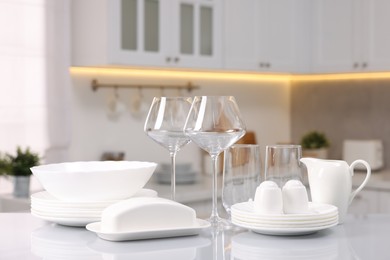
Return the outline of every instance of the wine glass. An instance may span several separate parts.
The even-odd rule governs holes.
[[[155,97],[152,103],[145,122],[144,130],[148,136],[168,150],[171,158],[171,196],[172,200],[175,200],[176,185],[175,186],[176,179],[175,162],[176,154],[182,147],[190,142],[190,138],[184,133],[184,125],[191,106],[191,97]]]
[[[197,144],[202,149],[209,153],[213,162],[212,201],[212,212],[209,220],[213,227],[220,228],[230,224],[226,221],[222,220],[218,215],[217,206],[217,172],[218,164],[217,160],[220,153],[232,145],[245,134],[245,126],[242,119],[236,102],[234,96],[195,96],[191,108],[186,121],[184,130],[193,142]]]

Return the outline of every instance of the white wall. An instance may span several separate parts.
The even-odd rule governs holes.
[[[233,80],[191,79],[192,83],[201,86],[200,90],[196,90],[189,94],[185,91],[167,90],[162,94],[160,90],[148,90],[142,91],[144,98],[143,108],[144,112],[139,118],[133,117],[128,110],[116,121],[109,120],[106,114],[106,104],[108,95],[114,91],[110,89],[99,89],[96,93],[92,91],[90,85],[93,78],[97,78],[102,83],[133,84],[145,83],[154,84],[185,84],[187,80],[170,78],[147,78],[124,75],[97,74],[84,72],[72,72],[73,93],[72,116],[72,139],[69,154],[69,161],[86,160],[99,160],[104,151],[125,151],[127,160],[141,160],[161,162],[169,162],[168,152],[146,136],[143,131],[144,121],[153,96],[186,95],[231,95],[235,96],[247,126],[247,130],[255,131],[258,143],[265,149],[265,145],[280,142],[290,141],[289,83],[285,81],[259,81]],[[177,163],[184,162],[192,162],[196,169],[200,169],[200,149],[194,144],[190,143],[177,154]],[[119,89],[119,95],[126,106],[130,106],[131,95],[135,94],[137,90],[133,89]]]

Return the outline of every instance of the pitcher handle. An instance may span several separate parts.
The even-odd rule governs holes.
[[[349,200],[349,204],[350,204],[356,195],[361,191],[368,181],[371,175],[371,168],[369,164],[366,161],[362,160],[356,160],[350,165],[350,169],[352,173],[352,177],[354,173],[354,168],[357,164],[361,163],[362,164],[366,167],[367,170],[366,177],[362,183],[356,190],[351,193]]]

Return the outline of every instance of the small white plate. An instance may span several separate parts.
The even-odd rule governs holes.
[[[100,217],[87,217],[83,218],[79,217],[72,217],[62,218],[50,216],[45,216],[34,213],[31,213],[32,215],[41,219],[55,223],[66,226],[85,227],[87,224],[92,223],[98,221],[100,221]]]
[[[314,223],[322,222],[331,220],[338,217],[338,215],[337,211],[334,213],[320,218],[304,219],[300,219],[296,220],[292,219],[272,219],[256,218],[251,215],[246,215],[235,212],[231,212],[231,216],[237,219],[250,223],[254,223],[275,224],[294,224],[298,225]]]
[[[289,221],[283,222],[262,221],[256,221],[250,220],[246,218],[242,218],[237,216],[232,215],[232,217],[231,218],[238,222],[252,225],[256,226],[273,227],[305,227],[322,225],[331,222],[338,221],[338,217],[337,215],[333,217],[325,219],[318,220],[312,221],[305,221],[299,222],[293,221],[287,222]]]
[[[264,228],[262,227],[269,228],[302,228],[315,227],[319,226],[328,225],[338,221],[338,217],[334,217],[334,218],[319,222],[313,223],[306,223],[302,224],[294,223],[281,223],[283,224],[277,223],[266,223],[254,222],[250,222],[232,217],[232,222],[238,224],[249,225],[253,227],[257,227]]]
[[[66,218],[101,218],[102,211],[98,212],[91,212],[85,213],[87,212],[81,212],[81,213],[76,211],[74,212],[65,213],[61,212],[53,212],[37,210],[33,208],[31,208],[31,213],[44,217]]]
[[[183,228],[167,229],[149,230],[132,232],[110,233],[105,233],[101,232],[101,222],[90,223],[86,226],[87,230],[97,233],[100,238],[111,241],[115,241],[138,240],[147,239],[164,238],[171,237],[186,236],[197,235],[203,229],[207,228],[211,226],[209,222],[201,219],[197,219],[198,226],[193,227]]]
[[[326,225],[322,225],[311,227],[272,227],[256,226],[249,224],[240,223],[236,222],[233,219],[232,223],[240,227],[245,228],[254,232],[257,233],[269,235],[287,236],[300,235],[304,235],[314,233],[321,230],[327,229],[331,227],[335,226],[339,223],[337,219],[335,221],[331,222]]]
[[[265,220],[270,220],[274,221],[276,220],[293,221],[297,221],[318,219],[326,217],[332,216],[338,212],[337,207],[328,204],[324,204],[309,202],[309,212],[305,213],[297,214],[262,214],[254,210],[254,204],[252,200],[247,202],[237,203],[232,206],[231,211],[235,213],[253,218]]]
[[[110,205],[121,200],[110,200],[104,201],[82,202],[77,202],[63,201],[58,199],[46,191],[40,191],[42,192],[38,192],[31,195],[31,200],[34,204],[35,203],[48,206],[72,207],[101,207]]]

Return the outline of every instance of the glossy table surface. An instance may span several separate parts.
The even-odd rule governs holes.
[[[390,259],[390,215],[383,215],[349,216],[344,224],[309,235],[297,236],[272,236],[257,234],[241,229],[214,232],[210,229],[206,229],[196,236],[121,242],[111,242],[100,239],[93,233],[83,228],[79,228],[62,226],[43,221],[27,213],[0,213],[0,259],[4,260],[13,259],[70,259],[74,260],[83,259],[173,259],[242,259],[328,259]]]

